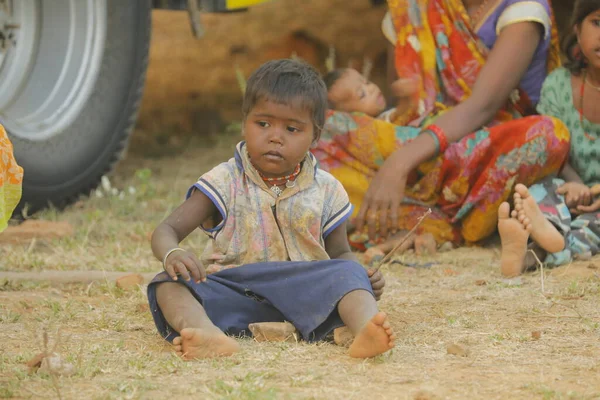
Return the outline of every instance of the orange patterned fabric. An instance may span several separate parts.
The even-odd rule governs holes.
[[[21,197],[22,189],[23,170],[16,162],[13,155],[13,146],[9,139],[3,126],[0,124],[0,232],[5,229],[10,218]]]
[[[420,78],[421,89],[414,101],[415,107],[401,117],[402,124],[395,125],[358,113],[329,112],[320,141],[313,151],[323,169],[327,170],[342,182],[357,213],[372,178],[389,155],[415,138],[425,126],[446,110],[468,98],[488,51],[470,28],[467,14],[461,0],[388,0],[390,9],[398,37],[396,49],[396,66],[399,76]],[[399,224],[402,229],[411,229],[430,206],[434,212],[421,226],[421,232],[431,232],[438,242],[474,242],[485,238],[496,230],[498,205],[508,199],[516,183],[533,183],[559,170],[569,152],[569,133],[563,123],[550,117],[536,116],[521,118],[519,100],[499,112],[494,122],[454,143],[441,155],[419,166],[407,183],[404,202],[401,206]],[[559,63],[556,33],[554,28],[551,50],[547,65],[551,71]]]

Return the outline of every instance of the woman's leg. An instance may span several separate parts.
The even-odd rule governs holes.
[[[157,285],[156,290],[156,298],[161,311],[168,324],[181,335],[172,340],[177,353],[185,359],[207,358],[232,355],[239,350],[239,344],[233,339],[227,336],[218,328],[212,322],[208,317],[203,307],[186,286],[179,283],[164,282]]]

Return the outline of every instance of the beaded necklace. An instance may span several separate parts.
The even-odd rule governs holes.
[[[296,185],[295,178],[299,175],[300,171],[300,164],[298,164],[292,173],[286,176],[280,177],[270,178],[272,177],[265,177],[260,171],[259,174],[260,176],[267,185],[273,185],[268,188],[278,197],[284,192],[279,186],[285,184],[285,188],[292,188]]]

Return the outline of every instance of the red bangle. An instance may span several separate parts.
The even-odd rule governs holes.
[[[438,126],[433,124],[428,126],[424,129],[431,131],[438,138],[440,149],[440,153],[444,153],[448,147],[448,141],[446,135],[442,129]]]

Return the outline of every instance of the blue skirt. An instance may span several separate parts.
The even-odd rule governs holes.
[[[344,325],[337,311],[337,304],[346,294],[355,290],[365,290],[373,294],[370,282],[365,269],[358,262],[336,259],[332,260],[305,262],[266,262],[246,265],[221,271],[207,276],[207,281],[202,283],[187,282],[180,279],[174,282],[187,286],[195,298],[202,305],[211,321],[226,334],[234,336],[251,336],[248,326],[252,323],[263,322],[290,322],[297,328],[303,339],[310,342],[322,340],[336,328]],[[157,275],[148,286],[148,297],[152,314],[157,328],[162,337],[171,342],[178,334],[166,321],[158,305],[156,294],[157,284],[174,281],[164,272]]]

